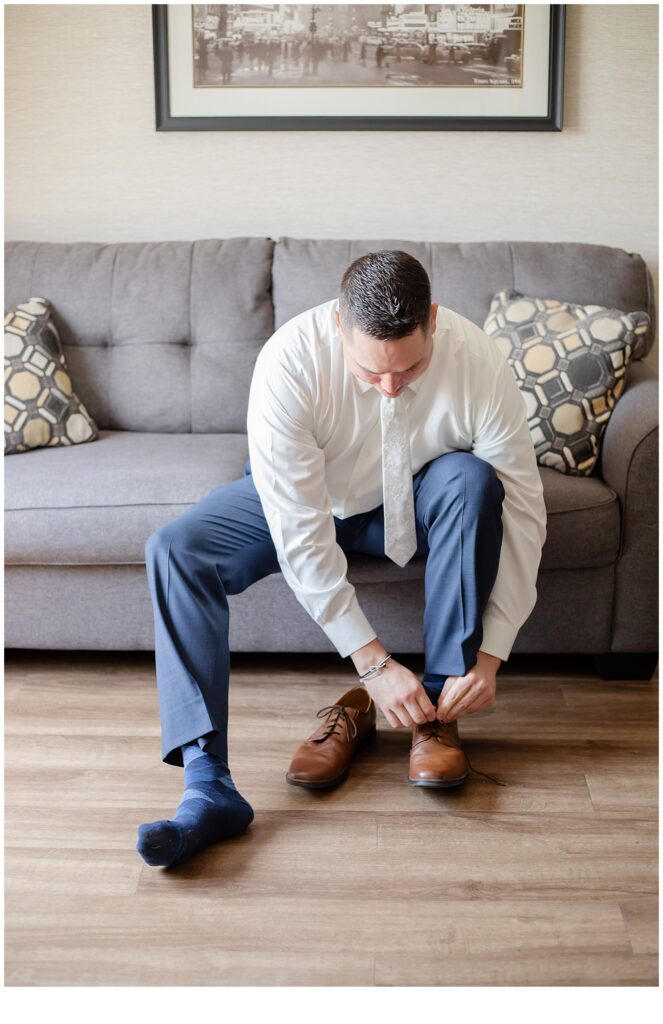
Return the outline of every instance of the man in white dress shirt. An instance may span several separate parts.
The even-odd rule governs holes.
[[[462,315],[431,301],[430,281],[424,267],[406,251],[386,250],[359,257],[345,270],[338,296],[307,310],[280,326],[261,349],[254,368],[247,413],[249,455],[242,478],[220,487],[147,540],[146,563],[155,616],[155,652],[164,762],[185,767],[185,793],[175,818],[140,826],[137,848],[147,863],[172,866],[209,844],[244,829],[253,817],[251,806],[236,791],[226,759],[229,668],[227,593],[239,593],[264,576],[280,571],[297,599],[342,656],[352,658],[360,683],[329,708],[331,720],[300,746],[287,775],[287,781],[313,787],[342,782],[357,744],[374,728],[376,704],[391,727],[413,728],[409,782],[424,785],[453,785],[466,779],[466,761],[457,736],[457,719],[495,704],[497,670],[536,603],[536,578],[546,531],[545,503],[523,399],[510,366],[493,339]],[[350,552],[364,552],[405,564],[411,556],[425,557],[424,679],[389,654],[361,607],[346,574]]]

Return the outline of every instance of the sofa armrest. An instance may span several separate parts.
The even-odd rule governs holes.
[[[603,435],[598,470],[602,478],[618,495],[621,513],[620,545],[616,567],[615,590],[611,636],[611,650],[617,652],[649,652],[658,650],[658,374],[640,359],[628,365],[627,386],[616,405]]]

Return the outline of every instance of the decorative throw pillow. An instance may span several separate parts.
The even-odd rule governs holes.
[[[601,438],[617,401],[625,388],[627,365],[643,344],[650,325],[650,316],[645,312],[625,312],[596,305],[579,305],[568,302],[530,297],[511,289],[495,293],[483,329],[494,338],[509,362],[525,399],[529,424],[538,463],[570,475],[590,476],[599,455]]]
[[[75,396],[57,329],[51,317],[52,306],[48,300],[40,297],[32,297],[5,314],[5,455],[19,453],[44,446],[66,446],[96,440],[99,432],[84,404]]]

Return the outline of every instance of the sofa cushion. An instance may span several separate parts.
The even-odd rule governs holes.
[[[5,561],[12,564],[103,564],[144,562],[144,545],[149,535],[220,485],[242,476],[248,453],[246,434],[159,434],[102,430],[95,444],[53,449],[35,449],[16,459],[5,459]]]
[[[40,447],[70,446],[95,440],[98,435],[97,427],[74,390],[49,301],[45,298],[33,296],[6,313],[4,330],[5,380],[4,413],[5,455],[18,454]]]
[[[592,473],[600,452],[600,442],[614,408],[626,385],[628,366],[637,351],[641,353],[650,328],[650,318],[645,311],[624,312],[594,304],[580,304],[525,295],[513,289],[502,289],[493,298],[483,328],[493,339],[508,361],[525,401],[529,426],[538,462],[565,474],[587,476]]]
[[[247,435],[181,435],[102,431],[97,443],[53,450],[37,449],[5,464],[5,557],[8,564],[111,564],[144,563],[144,542],[155,529],[176,518],[216,487],[243,476],[248,453]],[[548,533],[541,563],[541,569],[573,569],[608,565],[615,561],[619,548],[620,512],[616,493],[597,477],[577,478],[540,466],[548,517]],[[386,559],[353,553],[349,559],[349,576],[353,582],[422,578],[426,559],[414,558],[402,569]]]

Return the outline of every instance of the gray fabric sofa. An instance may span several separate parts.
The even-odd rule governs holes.
[[[245,415],[252,370],[258,350],[275,329],[296,313],[337,295],[343,270],[355,256],[379,248],[404,248],[418,258],[430,274],[434,299],[483,325],[493,293],[507,286],[533,295],[649,312],[653,322],[645,354],[654,342],[656,312],[650,271],[640,256],[614,247],[575,243],[495,242],[454,244],[392,240],[316,240],[240,237],[156,243],[5,243],[5,309],[34,295],[51,299],[75,387],[100,429],[100,440],[67,448],[40,449],[5,457],[5,641],[7,648],[153,650],[153,617],[143,558],[147,536],[221,484],[241,476],[248,456]],[[539,573],[537,606],[519,633],[513,652],[592,653],[601,677],[649,678],[658,658],[658,375],[640,359],[629,367],[627,384],[604,434],[600,458],[590,478],[574,478],[540,466],[548,514],[548,533]],[[348,573],[364,610],[390,651],[422,653],[424,559],[414,559],[403,569],[386,560],[356,555],[349,559]],[[333,651],[331,644],[294,598],[279,571],[230,599],[230,651]]]

